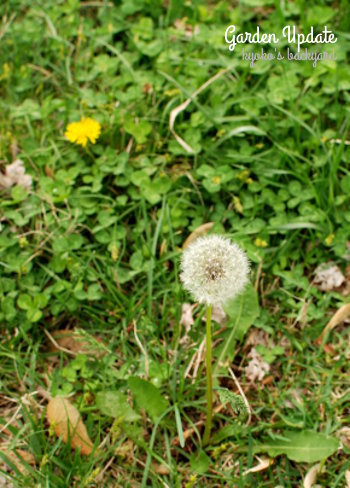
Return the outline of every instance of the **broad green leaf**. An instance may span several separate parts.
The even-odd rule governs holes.
[[[150,57],[154,57],[158,55],[161,51],[163,48],[163,43],[161,39],[156,39],[149,43],[138,41],[137,46],[138,49],[144,54]]]
[[[47,306],[48,302],[48,297],[43,293],[39,293],[41,294],[36,295],[33,300],[33,307],[35,307],[41,309],[45,308]]]
[[[343,177],[340,184],[343,191],[346,195],[349,195],[350,193],[350,175],[347,175]]]
[[[141,37],[141,39],[145,39],[147,40],[152,39],[153,35],[154,22],[153,21],[151,17],[141,17],[138,22],[133,23],[132,28],[131,26],[131,31],[134,37],[135,42],[138,42]]]
[[[146,411],[149,415],[154,422],[165,412],[169,405],[168,401],[162,396],[157,388],[151,383],[138,377],[133,376],[129,378],[128,383],[130,389],[138,405]]]
[[[120,266],[119,265],[116,269],[116,273],[118,281],[121,284],[123,284],[131,280],[138,272],[139,271],[131,270],[127,269]]]
[[[132,173],[130,178],[132,183],[137,186],[140,187],[141,187],[145,184],[150,182],[150,179],[148,174],[146,170],[142,169],[142,170],[135,171]]]
[[[278,104],[282,104],[286,100],[294,100],[298,96],[300,91],[298,87],[298,77],[293,73],[287,76],[278,76],[274,75],[269,78],[267,82],[267,86],[269,90],[269,96],[272,103]]]
[[[211,445],[218,444],[219,444],[224,440],[230,437],[238,437],[241,439],[245,437],[246,437],[246,431],[245,426],[239,423],[233,423],[235,424],[224,425],[221,429],[214,433],[212,437],[211,438]]]
[[[262,357],[264,361],[270,364],[273,363],[277,356],[284,354],[284,348],[280,346],[270,347],[266,347],[261,344],[260,344],[256,346],[256,350]]]
[[[308,10],[307,17],[307,22],[309,26],[320,25],[324,25],[328,23],[336,14],[336,10],[331,7],[319,5],[313,5],[313,7]]]
[[[235,329],[235,337],[240,341],[254,321],[259,315],[260,311],[257,292],[253,286],[250,283],[245,289],[244,293],[234,299],[227,302],[223,307],[229,318],[227,326]]]
[[[137,420],[141,417],[130,406],[125,395],[118,391],[105,391],[97,393],[96,398],[96,405],[98,408],[104,415],[123,420],[125,422],[132,422]]]
[[[24,293],[19,296],[17,302],[18,307],[22,309],[23,310],[29,310],[31,309],[33,304],[32,299],[29,295]]]
[[[28,117],[33,120],[41,120],[41,114],[40,107],[39,103],[35,100],[27,98],[22,104],[15,106],[11,107],[11,116],[14,118],[24,117]]]
[[[129,423],[127,424],[121,424],[120,426],[125,434],[131,439],[135,442],[134,443],[146,449],[148,448],[148,444],[143,438],[143,427],[136,423]]]
[[[99,300],[102,296],[101,289],[100,291],[100,286],[96,283],[94,284],[93,284],[88,287],[87,298],[92,301],[95,300]]]
[[[149,122],[144,120],[140,120],[136,122],[129,116],[125,118],[124,127],[125,131],[130,134],[134,136],[137,144],[142,144],[146,142],[147,138],[153,128]]]
[[[161,201],[161,196],[152,186],[152,184],[146,184],[141,188],[141,192],[144,197],[148,200],[148,202],[154,205]]]
[[[190,458],[190,462],[191,468],[195,473],[202,474],[208,471],[210,462],[210,459],[203,450],[198,452],[200,453],[192,454]]]
[[[203,181],[203,185],[206,190],[210,193],[215,193],[219,191],[220,191],[221,187],[220,182],[221,184],[220,177],[214,177],[211,179],[206,179]]]
[[[144,261],[143,255],[141,250],[139,249],[132,254],[130,258],[130,265],[133,270],[138,271],[142,270],[142,268]]]
[[[20,185],[15,185],[11,190],[11,195],[12,199],[16,202],[20,202],[26,199],[28,195],[28,190],[22,186]]]
[[[339,442],[336,438],[327,436],[316,432],[305,430],[306,431],[296,432],[290,431],[283,433],[284,440],[280,439],[272,441],[268,441],[264,444],[253,447],[255,452],[266,452],[273,457],[284,454],[291,460],[298,462],[314,463],[322,460],[330,456],[336,452],[339,446]]]
[[[42,316],[42,312],[40,310],[36,309],[29,309],[26,314],[27,318],[32,322],[36,322],[40,320]]]
[[[236,341],[241,340],[260,313],[257,293],[254,287],[250,283],[245,289],[244,293],[234,299],[227,302],[223,307],[229,318],[227,325],[227,330],[220,336],[224,339],[221,345],[214,353],[218,359],[216,369],[226,359],[228,355],[232,355]]]
[[[160,194],[164,194],[168,192],[172,186],[171,181],[169,178],[163,175],[158,177],[154,178],[151,185],[154,191],[159,193]]]

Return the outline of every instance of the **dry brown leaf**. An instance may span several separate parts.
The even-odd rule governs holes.
[[[73,449],[80,448],[83,455],[90,455],[93,450],[93,444],[89,437],[85,426],[77,409],[72,405],[68,399],[61,397],[55,397],[50,400],[47,407],[47,416],[50,423],[53,427],[55,432],[58,437],[62,437],[63,442],[67,443],[70,439],[70,444]]]
[[[10,188],[15,185],[20,185],[25,188],[30,189],[32,185],[32,180],[31,176],[26,174],[24,164],[22,160],[18,159],[12,163],[5,166],[4,173],[0,173],[0,189]]]
[[[180,324],[185,326],[186,333],[188,333],[191,327],[194,323],[194,321],[192,313],[194,308],[195,308],[196,304],[183,303],[182,305],[181,314]]]
[[[36,464],[36,461],[33,454],[29,452],[22,449],[16,449],[17,454],[24,459],[24,461],[33,466]]]
[[[166,239],[163,239],[162,244],[161,242],[159,254],[161,256],[166,253],[168,248],[168,244]]]
[[[212,321],[217,323],[222,326],[226,324],[227,315],[221,305],[213,305],[212,312]],[[206,317],[204,316],[203,315],[202,320],[204,322],[206,321]]]
[[[348,427],[343,427],[338,431],[338,435],[342,444],[344,444],[349,450],[350,448],[350,428]]]
[[[265,470],[272,465],[274,461],[272,459],[265,457],[260,458],[257,456],[256,456],[259,462],[257,465],[243,472],[243,476],[248,475],[246,474],[258,472]]]
[[[266,373],[270,371],[270,365],[264,361],[258,353],[254,347],[247,356],[251,358],[248,364],[245,368],[245,373],[248,380],[252,383],[258,382],[262,381]]]
[[[247,349],[249,345],[254,347],[258,345],[262,345],[266,347],[271,344],[269,344],[270,339],[269,335],[266,331],[252,327],[249,334],[244,347],[246,349]]]
[[[227,316],[224,310],[221,305],[214,305],[212,309],[212,320],[220,325],[225,325],[227,317]]]
[[[210,222],[203,224],[198,227],[188,236],[183,245],[183,249],[185,249],[194,241],[199,237],[208,233],[213,226],[215,222]]]
[[[52,333],[55,343],[52,343],[52,350],[64,350],[69,351],[76,354],[84,354],[99,357],[105,353],[98,348],[91,345],[78,331],[69,329],[64,329],[62,330],[57,330]]]
[[[164,464],[160,464],[154,463],[152,464],[152,468],[157,474],[164,475],[168,475],[170,472],[169,467]]]
[[[350,293],[350,265],[349,263],[346,267],[345,272],[345,277],[346,281],[341,292],[344,296],[348,296]]]
[[[341,271],[339,267],[332,262],[320,264],[316,269],[314,273],[315,273],[314,282],[320,290],[325,291],[330,291],[340,287],[345,281],[345,278]]]
[[[321,334],[316,340],[315,343],[319,345],[321,345],[323,339],[327,332],[331,330],[338,325],[344,321],[350,314],[350,303],[343,305],[334,315],[331,320],[330,320]]]
[[[310,488],[314,487],[316,480],[318,474],[324,471],[323,467],[321,471],[320,469],[321,467],[320,463],[319,463],[310,468],[305,477],[303,484],[303,488]]]
[[[34,455],[31,453],[22,449],[17,449],[9,451],[4,448],[0,448],[1,452],[3,452],[6,457],[16,466],[21,473],[25,473],[27,471],[26,467],[23,463],[20,458],[22,458],[26,463],[31,465],[34,466],[36,465],[36,461]],[[0,483],[0,487],[2,486]]]
[[[55,179],[54,173],[52,169],[52,168],[49,167],[47,163],[44,168],[45,175],[53,179]]]
[[[189,333],[194,322],[193,315],[192,316],[193,309],[197,306],[196,302],[195,304],[183,303],[182,306],[181,314],[180,325],[184,325],[185,329],[185,333],[181,339],[180,340],[180,344],[184,346],[188,344],[190,340]]]
[[[197,35],[199,32],[199,25],[192,26],[194,25],[190,24],[186,24],[186,18],[182,18],[184,19],[177,19],[174,21],[174,25],[175,29],[183,32],[186,37],[192,38],[192,36]]]
[[[119,445],[114,449],[114,454],[123,458],[124,462],[127,464],[131,464],[134,460],[134,444],[130,439]]]
[[[0,487],[3,488],[14,488],[14,486],[12,482],[7,479],[4,475],[0,475]]]
[[[350,472],[348,469],[345,473],[345,477],[347,485],[346,484],[346,488],[350,488]]]
[[[288,391],[288,396],[300,405],[303,405],[303,391],[299,388],[295,388]],[[288,398],[286,398],[285,401],[285,405],[286,407],[295,409],[295,404]]]

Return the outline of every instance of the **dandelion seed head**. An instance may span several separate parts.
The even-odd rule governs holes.
[[[201,303],[212,304],[222,304],[241,293],[248,281],[249,267],[249,261],[244,251],[236,244],[232,242],[229,238],[214,234],[199,237],[186,248],[183,253],[181,263],[181,272],[180,277],[185,288],[192,294],[195,299]]]

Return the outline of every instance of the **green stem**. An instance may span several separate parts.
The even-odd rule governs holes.
[[[212,423],[212,405],[213,401],[212,384],[212,346],[211,325],[212,305],[207,305],[206,324],[206,377],[207,391],[206,389],[207,407],[205,428],[202,442],[204,446],[208,444],[210,436]]]

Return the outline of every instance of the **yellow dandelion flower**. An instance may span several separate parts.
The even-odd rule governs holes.
[[[233,207],[235,211],[242,214],[243,212],[243,206],[238,196],[233,196]]]
[[[9,78],[11,73],[11,67],[8,63],[4,63],[2,69],[2,74],[0,76],[0,80],[5,80]]]
[[[325,239],[325,244],[328,246],[330,246],[332,243],[335,237],[335,234],[331,233],[333,234],[328,235]]]
[[[266,240],[262,239],[258,237],[258,238],[255,239],[254,244],[258,247],[264,248],[268,246],[268,242],[267,244]]]
[[[249,170],[244,170],[242,171],[236,175],[236,177],[244,182],[246,182],[249,178],[249,172],[250,174]]]
[[[93,119],[89,118],[83,118],[78,122],[74,122],[69,124],[66,129],[65,136],[70,142],[78,144],[85,147],[89,139],[89,141],[94,145],[100,134],[101,130],[101,126],[99,122]]]

